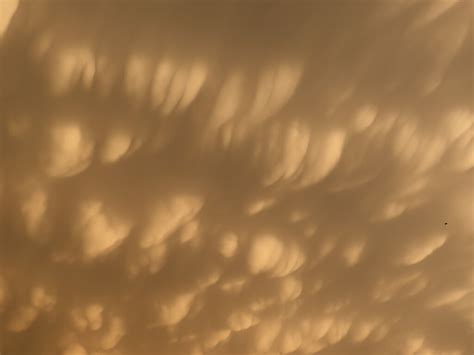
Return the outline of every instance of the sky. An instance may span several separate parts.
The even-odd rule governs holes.
[[[310,1],[0,0],[0,355],[8,355],[428,355],[462,355],[473,354],[474,307],[474,227],[473,4],[466,0],[366,0]]]

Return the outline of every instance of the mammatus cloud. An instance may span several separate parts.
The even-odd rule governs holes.
[[[473,224],[474,110],[472,103],[472,4],[467,1],[345,1],[208,3],[147,1],[0,1],[0,121],[2,129],[0,192],[0,352],[4,355],[274,355],[345,354],[460,355],[473,353]]]
[[[18,6],[18,0],[4,0],[0,5],[1,12],[0,19],[0,36],[3,36],[4,33],[7,29],[10,23],[10,22],[16,11]]]

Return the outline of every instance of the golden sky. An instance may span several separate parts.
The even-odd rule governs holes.
[[[205,1],[197,0],[0,0],[0,355],[468,355],[474,352],[474,254],[473,3],[466,0]]]

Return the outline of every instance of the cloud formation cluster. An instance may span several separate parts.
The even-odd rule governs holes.
[[[4,355],[210,355],[337,354],[465,355],[473,352],[473,223],[474,111],[472,104],[472,6],[467,0],[366,2],[348,1],[278,2],[132,2],[44,0],[39,2],[2,0],[0,23],[0,76],[2,144],[0,187],[0,352]]]

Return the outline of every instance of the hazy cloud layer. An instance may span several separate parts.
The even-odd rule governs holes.
[[[474,318],[473,237],[474,233],[473,188],[474,144],[472,3],[466,0],[404,1],[334,1],[264,2],[0,0],[1,187],[0,270],[0,351],[2,355],[209,355],[334,354],[460,355],[473,353]]]

